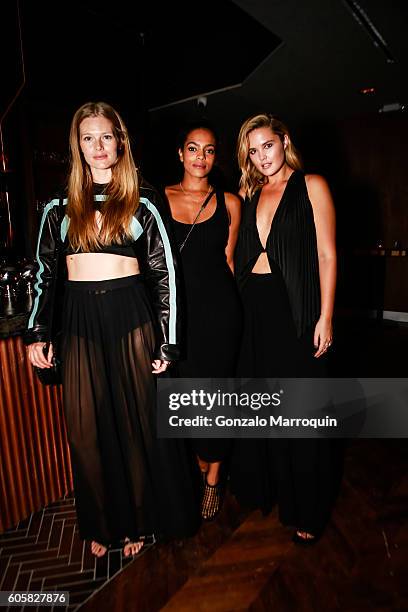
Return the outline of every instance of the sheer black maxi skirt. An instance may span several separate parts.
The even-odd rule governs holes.
[[[132,539],[149,534],[167,537],[181,537],[193,534],[198,525],[197,507],[190,465],[182,443],[176,440],[156,438],[156,392],[151,362],[154,346],[154,332],[151,307],[142,278],[138,275],[105,281],[68,281],[66,285],[63,324],[63,376],[64,406],[74,479],[74,486],[80,537],[106,544],[128,537]]]
[[[267,439],[239,439],[235,441],[231,465],[231,488],[242,505],[260,509],[267,514],[277,502],[281,523],[318,534],[322,531],[328,518],[334,492],[331,440],[326,439],[298,438],[271,438]],[[298,377],[320,377],[326,375],[325,357],[314,359],[313,333],[312,329],[298,339],[292,316],[285,284],[277,268],[271,274],[251,274],[242,291],[244,311],[244,333],[238,369],[238,376],[251,378]]]

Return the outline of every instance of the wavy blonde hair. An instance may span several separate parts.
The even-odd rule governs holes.
[[[285,149],[285,161],[293,170],[302,170],[303,167],[300,155],[293,144],[287,126],[275,116],[268,114],[258,114],[247,119],[241,127],[238,138],[237,151],[238,163],[241,171],[240,188],[249,198],[267,182],[267,178],[258,171],[249,157],[249,135],[253,130],[266,127],[271,129],[273,133],[278,135],[283,144],[285,135],[287,138],[287,145]]]
[[[122,243],[130,234],[130,224],[132,216],[139,205],[139,184],[137,170],[132,156],[128,134],[123,120],[114,108],[105,102],[89,102],[80,107],[76,112],[71,123],[69,144],[71,156],[70,171],[68,181],[68,196],[67,213],[69,220],[68,238],[71,246],[75,251],[89,251],[113,242]],[[90,167],[85,161],[80,146],[80,125],[85,118],[103,116],[111,122],[113,133],[117,143],[117,159],[112,168],[112,178],[106,190],[107,199],[101,207],[102,219],[100,230],[96,225],[93,188],[93,181]]]

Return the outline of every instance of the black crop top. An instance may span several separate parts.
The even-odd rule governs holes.
[[[135,258],[137,258],[134,247],[134,241],[128,238],[124,243],[112,243],[108,245],[102,245],[101,247],[91,251],[85,251],[81,250],[77,251],[73,250],[66,237],[64,244],[64,249],[65,255],[79,254],[84,253],[104,253]],[[105,191],[107,184],[94,183],[93,186],[95,209],[100,210],[100,202],[104,200],[101,198],[105,195]]]
[[[179,277],[176,254],[168,231],[169,217],[160,197],[156,190],[141,180],[139,201],[131,220],[129,242],[119,248],[132,246],[148,289],[150,302],[154,312],[155,334],[156,339],[153,359],[177,360],[179,355],[180,318],[179,313]],[[36,281],[34,285],[33,305],[24,336],[24,341],[27,345],[37,342],[45,342],[61,329],[61,301],[64,295],[64,284],[55,284],[66,279],[67,269],[62,246],[65,242],[70,220],[66,213],[67,199],[65,192],[55,197],[45,206],[40,225],[36,253]],[[114,246],[111,252],[118,252]],[[103,194],[98,197],[103,199]]]

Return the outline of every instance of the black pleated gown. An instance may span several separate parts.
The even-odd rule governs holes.
[[[237,248],[236,268],[244,310],[244,332],[237,373],[241,377],[255,378],[296,377],[320,377],[326,374],[325,356],[315,360],[313,341],[314,328],[320,313],[319,280],[315,229],[312,209],[307,193],[304,176],[295,171],[290,177],[274,217],[265,250],[260,242],[256,224],[256,209],[260,191],[250,201],[246,201]],[[281,523],[319,535],[328,519],[333,489],[331,444],[328,439],[273,439],[240,439],[235,442],[231,465],[231,487],[241,504],[253,508],[259,508],[267,514],[277,502]],[[271,274],[255,274],[251,271],[262,250],[267,252]]]

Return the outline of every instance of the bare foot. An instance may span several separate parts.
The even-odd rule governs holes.
[[[133,556],[138,554],[142,548],[144,544],[144,542],[143,541],[139,541],[133,542],[128,538],[125,539],[125,544],[123,549],[123,553],[125,557]]]
[[[91,550],[93,554],[97,557],[101,557],[105,555],[107,551],[107,547],[95,541],[91,541]]]

